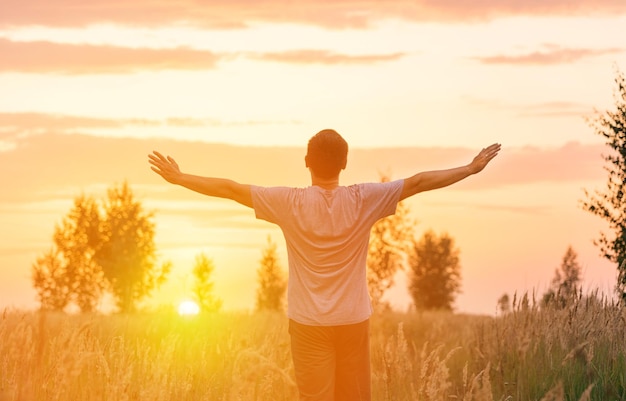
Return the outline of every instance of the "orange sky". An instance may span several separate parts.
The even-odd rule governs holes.
[[[409,205],[419,223],[415,230],[447,231],[458,241],[463,269],[463,292],[457,304],[458,310],[491,314],[501,293],[545,288],[569,244],[574,247],[585,270],[585,285],[609,290],[614,282],[614,268],[599,257],[591,242],[605,225],[578,206],[584,190],[603,186],[602,143],[584,119],[613,105],[615,68],[626,69],[626,4],[621,0],[484,1],[477,4],[460,0],[441,2],[396,0],[386,1],[218,1],[206,2],[141,0],[130,2],[5,0],[0,14],[0,167],[4,173],[0,178],[0,306],[32,307],[35,301],[28,277],[31,262],[50,247],[53,227],[69,209],[73,197],[83,192],[103,197],[106,188],[127,179],[146,206],[157,210],[157,245],[178,267],[162,299],[182,298],[191,282],[184,276],[197,252],[206,252],[216,262],[219,292],[226,307],[245,308],[252,304],[256,267],[268,234],[283,248],[277,229],[255,220],[250,210],[170,188],[147,170],[146,154],[155,148],[175,156],[190,172],[222,176],[267,185],[307,185],[307,172],[299,168],[307,139],[321,128],[335,127],[352,145],[350,165],[343,183],[378,180],[379,171],[389,171],[396,179],[423,169],[445,168],[469,161],[477,150],[495,141],[503,143],[502,155],[481,175],[448,189],[416,197]],[[406,305],[403,285],[394,290],[394,303]]]
[[[282,265],[286,268],[286,257],[280,232],[274,226],[254,219],[253,211],[229,201],[212,199],[166,184],[149,170],[145,156],[154,148],[175,156],[183,170],[198,174],[212,174],[265,185],[308,185],[308,173],[303,164],[304,148],[274,147],[242,147],[160,139],[101,138],[88,135],[42,134],[18,139],[15,149],[2,153],[0,169],[11,173],[0,176],[0,223],[2,227],[0,254],[0,304],[24,307],[32,306],[34,294],[29,281],[29,267],[36,257],[50,248],[53,227],[70,209],[73,198],[84,192],[103,199],[107,188],[126,179],[146,208],[155,211],[156,239],[161,259],[174,262],[174,271],[168,284],[158,297],[158,302],[173,303],[187,296],[192,283],[189,273],[197,253],[204,252],[216,262],[216,292],[223,299],[225,308],[248,308],[253,305],[258,263],[269,234],[279,245]],[[463,292],[457,303],[458,310],[485,313],[493,312],[497,298],[505,292],[544,291],[568,246],[573,246],[584,269],[585,287],[611,291],[614,281],[614,267],[600,258],[591,241],[603,226],[602,222],[579,207],[584,187],[591,190],[602,187],[604,179],[600,154],[604,146],[571,143],[557,148],[504,148],[501,154],[484,172],[450,188],[418,195],[407,202],[416,221],[416,236],[428,229],[450,233],[460,247],[463,278]],[[474,154],[473,148],[425,148],[351,149],[349,165],[342,179],[343,184],[378,180],[380,171],[398,179],[421,170],[459,165],[469,160]],[[407,306],[406,286],[402,282],[390,295],[401,309]]]

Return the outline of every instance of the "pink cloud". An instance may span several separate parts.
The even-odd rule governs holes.
[[[177,117],[172,117],[167,119],[167,123],[169,126],[182,127],[201,127],[206,125],[207,121],[204,119],[193,118]]]
[[[133,118],[121,119],[80,116],[31,112],[20,112],[14,113],[0,112],[0,138],[16,138],[34,133],[48,133],[52,132],[63,133],[74,133],[80,130],[113,129],[131,126],[152,127],[166,126],[184,128],[231,126],[251,126],[274,125],[296,125],[301,122],[295,120],[252,120],[230,121],[208,118],[180,117],[169,117],[162,120],[158,119]]]
[[[221,56],[207,51],[202,51],[185,48],[167,49],[138,49],[108,46],[60,44],[46,41],[28,42],[15,42],[0,38],[0,52],[3,56],[0,60],[0,72],[57,73],[77,75],[82,74],[105,73],[130,73],[141,70],[187,69],[191,70],[214,69]]]
[[[209,27],[242,28],[253,22],[279,22],[308,24],[336,28],[362,28],[380,19],[390,18],[417,21],[471,21],[492,19],[499,16],[522,15],[613,15],[626,13],[626,4],[621,0],[537,0],[531,1],[509,0],[486,0],[478,2],[471,2],[464,0],[391,0],[383,2],[376,0],[305,0],[296,2],[285,0],[206,0],[202,1],[186,0],[166,2],[155,0],[135,0],[131,2],[92,0],[88,2],[80,0],[57,0],[53,2],[38,0],[4,0],[0,17],[0,27],[32,25],[75,27],[104,23],[139,26],[156,26],[182,24]]]
[[[551,182],[595,180],[600,179],[606,174],[602,168],[603,162],[602,154],[608,149],[603,145],[585,145],[575,142],[571,142],[560,147],[544,149],[533,147],[527,147],[511,149],[504,149],[497,162],[497,168],[492,168],[489,172],[489,180],[504,185],[512,185],[521,183],[540,182]]]
[[[76,129],[111,128],[120,128],[127,125],[156,126],[162,124],[158,121],[145,119],[113,119],[66,115],[60,115],[32,112],[14,113],[0,112],[0,127],[13,129],[19,132],[32,130],[71,131]]]
[[[544,51],[537,51],[524,54],[514,55],[499,55],[474,58],[484,64],[506,64],[529,65],[545,65],[569,63],[575,62],[585,58],[600,56],[625,52],[626,49],[615,48],[601,49],[577,49],[557,48]]]
[[[503,111],[521,117],[573,117],[585,118],[590,117],[594,111],[593,105],[578,102],[560,101],[553,101],[524,104],[518,104],[492,99],[481,99],[465,96],[464,101],[468,104],[477,108]]]
[[[379,62],[391,61],[399,59],[404,56],[404,53],[397,53],[374,55],[351,55],[335,53],[330,51],[322,50],[295,50],[282,52],[253,54],[251,57],[261,60],[272,61],[295,64],[325,64],[329,65],[342,64],[369,64]]]
[[[0,59],[0,72],[50,73],[76,75],[87,74],[116,74],[150,70],[185,70],[214,69],[220,60],[241,56],[258,60],[297,64],[323,64],[327,65],[344,64],[366,64],[396,60],[403,57],[404,53],[350,55],[321,50],[298,50],[270,53],[245,53],[219,54],[186,48],[164,49],[129,48],[112,46],[63,44],[43,41],[31,42],[17,42],[0,38],[0,54],[6,55]]]
[[[553,102],[547,102],[520,107],[518,115],[521,117],[571,117],[571,116],[583,118],[590,116],[593,112],[593,108],[587,105],[571,102],[560,102],[557,101]]]

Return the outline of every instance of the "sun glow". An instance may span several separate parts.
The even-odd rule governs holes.
[[[195,302],[191,300],[187,300],[182,302],[181,302],[178,307],[178,311],[179,315],[184,316],[193,316],[197,315],[200,311],[200,309],[199,305]]]

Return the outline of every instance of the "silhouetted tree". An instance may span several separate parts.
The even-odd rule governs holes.
[[[102,269],[97,263],[94,257],[101,243],[100,229],[101,225],[101,217],[98,205],[94,198],[83,195],[75,198],[73,207],[60,224],[56,226],[53,238],[56,247],[63,258],[65,266],[65,271],[71,287],[72,299],[84,313],[94,311],[102,295],[105,284]]]
[[[607,184],[605,190],[597,190],[592,193],[585,191],[586,199],[583,203],[583,208],[607,221],[612,234],[601,233],[599,239],[593,242],[600,248],[602,256],[617,264],[618,276],[616,289],[622,301],[626,303],[626,201],[625,197],[626,189],[626,81],[623,73],[618,70],[616,79],[617,89],[614,97],[616,110],[603,113],[597,112],[595,119],[590,122],[596,133],[604,138],[611,151],[608,155],[604,155],[604,159],[608,164],[604,167],[608,173]]]
[[[61,310],[72,300],[84,312],[94,311],[105,289],[111,291],[120,310],[125,312],[133,310],[138,302],[164,281],[171,266],[168,262],[159,268],[155,268],[154,225],[151,220],[152,215],[143,211],[141,202],[135,201],[129,186],[125,183],[119,188],[110,188],[107,201],[101,208],[94,198],[82,195],[75,198],[73,207],[55,228],[53,236],[54,245],[51,251],[36,260],[32,267],[32,280],[43,308]]]
[[[130,312],[136,310],[139,301],[145,298],[155,289],[164,282],[171,268],[171,263],[164,263],[160,266],[156,266],[156,257],[154,241],[154,224],[152,220],[152,214],[144,211],[141,203],[135,200],[129,185],[125,183],[119,187],[114,187],[108,190],[108,197],[104,206],[105,218],[102,225],[102,243],[96,254],[96,259],[102,269],[109,288],[113,295],[117,306],[121,312]]]
[[[72,300],[84,312],[93,311],[101,297],[104,284],[101,268],[94,260],[94,255],[100,244],[100,226],[101,220],[98,205],[92,197],[80,196],[74,199],[73,207],[54,229],[52,250],[38,259],[33,266],[33,285],[38,292],[42,308],[61,310]]]
[[[45,310],[62,311],[69,303],[71,299],[71,287],[69,277],[66,273],[66,266],[61,256],[56,248],[52,248],[51,250],[36,259],[32,266],[31,272],[31,276],[35,290],[36,290],[41,309]]]
[[[387,306],[382,299],[386,291],[393,286],[395,273],[404,268],[405,256],[412,238],[414,222],[409,219],[409,207],[403,202],[399,202],[395,214],[384,218],[375,223],[371,229],[367,259],[367,280],[369,292],[375,310],[383,309]],[[380,182],[388,182],[390,177],[382,176]]]
[[[194,279],[193,293],[196,301],[200,307],[202,312],[217,312],[221,309],[222,303],[222,299],[216,298],[213,292],[214,284],[211,277],[215,269],[214,262],[202,253],[196,256],[196,261],[193,270]]]
[[[431,230],[425,232],[419,241],[413,240],[413,248],[409,258],[409,265],[411,270],[409,290],[415,306],[419,309],[433,310],[431,309],[451,310],[457,294],[460,290],[460,275],[459,250],[454,247],[454,240],[445,232],[439,237]]]
[[[268,235],[267,246],[263,251],[263,255],[261,260],[259,269],[257,270],[258,286],[256,293],[256,310],[272,310],[279,311],[283,310],[284,304],[284,296],[287,288],[287,284],[283,273],[278,262],[278,257],[276,249],[276,244],[272,242]]]
[[[552,280],[550,289],[543,295],[542,304],[546,305],[554,303],[559,306],[564,306],[578,295],[578,291],[581,279],[581,267],[578,262],[576,253],[570,245],[563,258],[560,268],[556,269]]]

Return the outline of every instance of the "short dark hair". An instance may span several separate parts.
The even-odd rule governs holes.
[[[310,139],[308,143],[306,161],[307,165],[313,172],[317,176],[321,178],[332,178],[340,173],[341,170],[345,168],[347,161],[348,145],[344,138],[334,130],[330,129],[325,129],[320,131]]]

